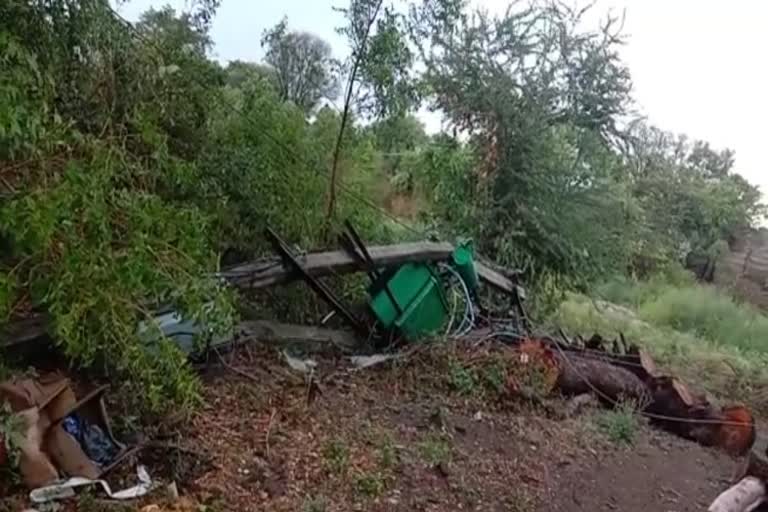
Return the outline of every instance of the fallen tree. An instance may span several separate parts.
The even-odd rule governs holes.
[[[754,444],[756,435],[754,418],[748,408],[741,405],[716,406],[703,394],[692,393],[684,383],[675,377],[660,373],[651,357],[636,346],[627,344],[623,338],[609,342],[596,335],[586,342],[579,339],[572,341],[563,334],[562,339],[548,338],[524,342],[516,348],[524,355],[522,362],[543,365],[556,375],[552,388],[565,395],[575,396],[587,393],[595,395],[602,403],[612,407],[628,403],[658,427],[706,446],[716,447],[735,457],[746,455]]]

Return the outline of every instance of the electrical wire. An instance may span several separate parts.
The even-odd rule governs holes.
[[[453,334],[452,332],[452,336],[457,337],[464,336],[474,328],[476,320],[472,298],[469,289],[461,275],[453,268],[449,265],[441,262],[438,267],[451,273],[460,286],[465,300],[465,313],[459,326]]]

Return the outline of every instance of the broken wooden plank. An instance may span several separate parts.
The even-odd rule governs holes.
[[[411,262],[424,262],[447,261],[455,250],[451,243],[433,242],[416,242],[384,246],[370,246],[368,250],[374,263],[381,267],[389,267]],[[246,289],[257,289],[289,282],[297,277],[291,269],[285,267],[279,258],[270,258],[229,268],[221,272],[220,276],[228,280],[233,286]],[[315,277],[366,271],[364,266],[345,250],[311,253],[297,258],[309,274]],[[479,278],[492,287],[509,294],[523,294],[522,290],[509,278],[500,272],[484,263],[476,260],[475,265]]]
[[[440,261],[447,260],[455,250],[452,244],[435,242],[417,242],[383,246],[370,246],[368,250],[373,261],[381,267],[395,266],[410,262],[425,261]],[[286,268],[278,257],[240,265],[222,271],[219,275],[238,288],[253,289],[267,287],[291,281],[297,277],[292,269]],[[344,250],[312,253],[297,258],[309,274],[316,277],[364,271],[366,270],[360,262]]]
[[[510,279],[494,269],[479,261],[475,261],[475,267],[479,278],[489,285],[503,292],[510,294],[518,294],[522,300],[524,298],[524,294],[518,286]]]
[[[351,352],[360,349],[361,341],[351,331],[338,330],[311,326],[288,324],[261,320],[257,321],[244,321],[239,324],[240,337],[251,338],[261,342],[296,348],[311,352],[319,352],[334,348],[347,352]]]

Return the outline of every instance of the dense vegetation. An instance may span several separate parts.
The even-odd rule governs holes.
[[[729,235],[750,224],[762,211],[757,189],[733,172],[733,154],[631,120],[631,77],[617,51],[623,37],[613,18],[593,30],[584,26],[583,13],[549,1],[515,4],[500,18],[474,10],[463,0],[410,1],[350,0],[340,32],[349,41],[350,55],[342,60],[318,37],[293,30],[288,19],[263,34],[264,62],[212,61],[208,30],[219,0],[193,1],[189,11],[149,10],[134,27],[117,17],[106,0],[23,0],[0,5],[0,312],[0,324],[12,322],[34,310],[50,313],[52,334],[68,357],[82,365],[98,362],[140,387],[154,411],[170,402],[189,404],[196,398],[196,380],[173,344],[161,342],[150,351],[139,342],[135,325],[161,306],[172,305],[222,331],[232,324],[239,300],[211,276],[221,263],[257,256],[267,248],[261,232],[269,224],[306,249],[326,243],[341,219],[352,218],[368,240],[392,240],[429,234],[473,236],[485,255],[525,269],[531,282],[583,288],[608,276],[644,277],[692,254],[713,254]],[[429,136],[414,113],[423,105],[444,114],[450,131]]]

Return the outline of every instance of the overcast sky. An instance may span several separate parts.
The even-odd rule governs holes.
[[[736,170],[768,193],[768,173],[764,168],[768,160],[768,135],[764,127],[768,114],[768,29],[768,2],[760,0],[598,0],[593,12],[625,12],[628,41],[622,54],[631,71],[638,111],[660,128],[706,140],[718,148],[730,148],[736,151]],[[235,59],[257,61],[261,58],[260,38],[264,29],[274,25],[284,16],[288,17],[291,28],[313,32],[331,43],[338,57],[346,52],[344,42],[333,30],[342,20],[331,7],[346,4],[345,0],[222,0],[211,34],[215,43],[214,56],[224,62]],[[168,4],[180,10],[185,6],[185,0],[130,0],[118,9],[128,19],[135,20],[143,10]],[[475,4],[494,12],[502,12],[509,2],[502,0],[474,0]],[[426,122],[434,130],[438,124],[431,119]]]

